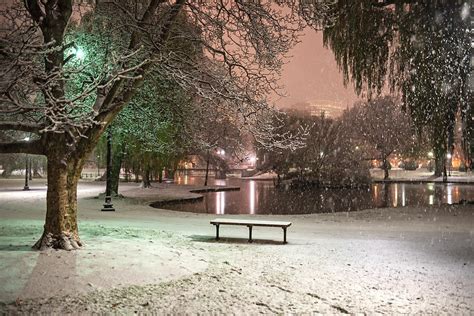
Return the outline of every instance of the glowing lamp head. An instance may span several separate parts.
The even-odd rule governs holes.
[[[428,156],[429,158],[433,158],[434,154],[433,156],[433,152],[428,152]]]
[[[79,60],[84,60],[85,56],[85,52],[81,47],[77,47],[75,50],[75,57]]]
[[[452,157],[451,153],[449,153],[445,156],[449,159],[453,158]]]

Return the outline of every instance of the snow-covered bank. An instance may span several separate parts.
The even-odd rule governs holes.
[[[437,177],[433,176],[433,172],[429,171],[425,168],[420,168],[416,170],[406,170],[398,168],[392,168],[389,172],[390,180],[383,182],[443,182],[443,177]],[[457,183],[470,183],[474,184],[474,173],[471,171],[466,172],[454,171],[450,171],[446,182]],[[266,173],[251,177],[242,177],[243,180],[274,180],[278,176],[272,172]],[[384,175],[384,171],[379,168],[369,169],[372,180],[376,182],[383,181]]]
[[[425,168],[420,168],[416,170],[405,170],[397,168],[393,168],[393,169],[389,171],[390,179],[386,182],[443,182],[443,177],[438,177],[434,176],[432,171],[429,171]],[[450,171],[447,178],[447,182],[454,183],[461,183],[474,184],[474,173],[471,171],[466,172],[454,171]],[[384,170],[377,168],[375,169],[371,169],[370,172],[373,181],[382,181],[384,177]]]
[[[126,313],[154,311],[161,313],[273,313],[306,312],[341,313],[432,313],[473,314],[474,272],[474,208],[470,206],[380,209],[349,213],[257,217],[291,220],[293,224],[288,233],[289,245],[280,245],[281,230],[266,228],[254,228],[255,244],[246,243],[246,227],[226,227],[221,230],[222,242],[214,242],[214,228],[208,223],[215,215],[186,213],[155,209],[148,206],[149,201],[194,195],[188,189],[172,185],[163,185],[153,189],[140,189],[133,185],[122,186],[122,194],[129,198],[114,200],[115,213],[103,213],[99,211],[102,201],[94,198],[104,187],[96,184],[81,184],[79,190],[80,234],[87,247],[71,253],[61,251],[35,252],[28,248],[40,234],[45,207],[44,188],[21,194],[14,190],[15,185],[4,184],[0,190],[0,283],[4,284],[0,292],[0,300],[7,303],[17,300],[17,304],[1,305],[0,311],[15,313],[66,313],[109,312]]]

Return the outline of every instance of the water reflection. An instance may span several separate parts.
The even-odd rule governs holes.
[[[447,186],[447,202],[448,204],[452,204],[452,187],[449,183]]]
[[[225,200],[226,196],[225,193],[227,192],[216,192],[215,195],[216,201],[215,206],[216,214],[225,214],[225,205],[226,207]]]
[[[406,192],[405,184],[404,183],[400,184],[400,185],[402,192],[402,205],[403,207],[406,206],[406,197],[405,190]]]
[[[190,177],[186,174],[184,175],[178,175],[176,178],[176,183],[181,185],[182,184],[187,185],[191,183],[189,183],[189,179]]]
[[[457,184],[409,184],[405,183],[381,184],[375,184],[366,189],[317,189],[305,191],[295,191],[287,189],[276,189],[271,181],[248,181],[237,179],[229,179],[225,180],[217,180],[211,185],[236,185],[241,187],[241,191],[206,193],[202,202],[170,205],[166,208],[184,211],[220,214],[297,214],[331,212],[352,211],[369,208],[380,207],[398,207],[449,204],[458,203],[461,199],[474,200],[474,186]],[[189,177],[185,182],[192,184],[201,184],[201,178]]]
[[[250,188],[249,189],[249,201],[250,209],[249,207],[250,213],[251,214],[255,214],[255,205],[256,201],[255,192],[255,181],[251,180],[249,183]]]

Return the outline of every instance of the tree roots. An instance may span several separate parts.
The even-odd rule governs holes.
[[[69,251],[79,249],[83,246],[80,240],[68,235],[64,233],[57,235],[50,233],[43,232],[41,238],[34,244],[32,248],[37,250],[56,249],[66,250]]]

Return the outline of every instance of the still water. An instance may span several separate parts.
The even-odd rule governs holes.
[[[239,186],[241,191],[233,191],[205,193],[202,201],[166,205],[165,208],[175,210],[204,213],[223,214],[298,214],[352,211],[370,208],[387,207],[422,206],[459,203],[460,200],[474,200],[474,186],[459,184],[436,184],[432,183],[414,184],[401,183],[385,184],[374,184],[364,189],[314,189],[303,191],[288,190],[275,188],[272,181],[261,181],[234,179],[220,180],[212,179],[209,185],[224,185]],[[200,177],[194,177],[182,176],[177,178],[177,184],[201,184],[205,181]]]

